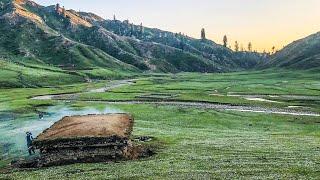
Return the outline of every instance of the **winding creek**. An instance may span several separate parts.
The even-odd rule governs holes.
[[[243,112],[252,112],[257,113],[276,114],[291,115],[300,116],[313,116],[320,117],[320,114],[312,112],[302,111],[297,110],[293,109],[288,109],[270,108],[254,106],[245,106],[224,104],[204,102],[190,101],[177,101],[179,100],[171,101],[166,101],[162,100],[160,101],[144,100],[134,101],[136,100],[130,101],[102,101],[80,100],[86,102],[103,102],[107,104],[148,104],[159,105],[172,106],[189,107],[209,109],[224,110]],[[90,93],[95,92],[99,93],[108,91],[122,86],[134,84],[134,80],[119,80],[121,81],[116,81],[110,84],[103,88],[91,90],[87,92],[70,94],[63,94],[51,95],[37,96],[30,99],[37,100],[58,100],[56,101],[63,100],[77,100],[77,96],[84,93]],[[246,96],[245,99],[251,100],[272,102],[279,103],[275,101],[270,101],[257,97]]]
[[[98,108],[91,106],[81,108],[72,106],[72,103],[68,104],[65,99],[78,101],[77,100],[78,95],[85,93],[102,93],[122,86],[134,84],[134,80],[120,80],[109,84],[103,88],[90,90],[86,92],[69,94],[46,95],[30,98],[34,100],[51,100],[62,101],[58,105],[49,107],[45,110],[46,114],[42,120],[34,116],[25,116],[16,118],[13,116],[3,115],[0,119],[0,144],[2,152],[1,154],[3,158],[11,156],[21,156],[26,155],[27,149],[25,143],[25,131],[32,131],[35,137],[41,132],[63,117],[73,115],[99,114],[124,112],[120,109],[113,107],[114,104],[144,104],[164,106],[171,106],[186,107],[221,110],[244,112],[250,112],[270,114],[278,114],[300,116],[311,116],[320,117],[320,114],[312,112],[308,112],[291,109],[283,109],[259,107],[234,105],[222,104],[203,102],[175,101],[162,101],[148,100],[134,101],[136,100],[128,101],[83,101],[86,102],[97,102],[104,104]]]

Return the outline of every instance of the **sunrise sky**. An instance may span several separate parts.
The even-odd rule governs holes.
[[[251,41],[255,50],[261,51],[265,50],[269,51],[273,45],[278,49],[291,42],[298,39],[320,31],[320,0],[36,0],[39,4],[46,5],[51,5],[58,2],[62,5],[69,9],[79,10],[89,12],[93,12],[105,18],[112,19],[114,13],[119,20],[127,19],[136,24],[142,22],[145,26],[158,28],[174,32],[181,32],[196,38],[200,38],[200,31],[203,26],[206,30],[207,38],[222,44],[222,37],[226,34],[229,39],[229,43],[232,47],[236,40],[246,48],[249,41]]]

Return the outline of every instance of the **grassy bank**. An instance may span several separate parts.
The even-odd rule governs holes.
[[[65,70],[55,66],[51,66],[42,63],[36,64],[33,61],[31,64],[30,60],[20,61],[6,61],[0,59],[0,89],[8,88],[30,88],[53,87],[57,87],[65,85],[80,83],[84,83],[93,80],[107,80],[122,79],[134,76],[139,73],[136,72],[120,70],[96,68],[92,67],[88,69],[84,70],[71,70],[73,69]]]

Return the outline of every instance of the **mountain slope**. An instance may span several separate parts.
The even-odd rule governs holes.
[[[221,72],[241,70],[252,68],[264,60],[260,54],[250,53],[246,53],[246,56],[235,53],[229,49],[208,40],[198,40],[182,35],[130,24],[126,21],[122,22],[115,20],[114,21],[106,20],[92,13],[78,12],[71,10],[66,10],[58,6],[51,6],[45,7],[28,0],[2,0],[0,6],[0,33],[4,35],[0,38],[0,52],[2,57],[12,59],[18,59],[22,57],[33,58],[37,61],[69,69],[88,69],[96,67],[119,69],[126,71],[136,71],[177,72],[181,71],[196,72]],[[250,59],[250,63],[247,63],[247,59]]]
[[[24,58],[33,58],[48,64],[69,68],[78,69],[86,69],[96,67],[114,68],[119,69],[137,71],[137,69],[116,59],[99,49],[73,40],[58,32],[57,30],[46,25],[47,20],[40,16],[42,15],[37,13],[37,11],[33,11],[33,9],[39,10],[45,8],[30,1],[21,1],[11,1],[6,4],[3,9],[6,13],[2,13],[0,20],[0,30],[1,34],[0,43],[0,52],[2,57],[6,57],[11,59]]]
[[[135,38],[140,40],[140,41],[156,43],[175,48],[192,54],[197,56],[208,60],[215,65],[217,71],[233,71],[253,68],[257,65],[267,60],[265,57],[258,53],[248,52],[235,52],[227,48],[212,41],[208,40],[201,40],[192,38],[187,36],[180,33],[174,33],[154,28],[149,28],[139,25],[130,24],[128,20],[122,22],[117,20],[108,20],[102,21],[100,20],[96,21],[90,17],[89,20],[92,23],[98,24],[108,30],[118,35]],[[251,63],[247,63],[248,59],[248,56]]]
[[[319,68],[320,66],[320,32],[319,32],[302,39],[301,39],[290,44],[275,54],[270,62],[266,63],[263,67],[269,68],[272,67],[290,68],[295,69],[304,69]]]
[[[51,67],[38,65],[36,66],[31,66],[24,64],[15,63],[6,61],[0,59],[0,88],[8,88],[31,87],[38,87],[55,86],[75,83],[86,82],[86,76],[79,73],[65,71],[58,68]]]

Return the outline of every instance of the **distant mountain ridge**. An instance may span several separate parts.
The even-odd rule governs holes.
[[[143,71],[164,72],[220,72],[237,71],[251,69],[267,60],[265,57],[258,53],[248,52],[235,52],[209,40],[202,40],[191,38],[181,34],[164,31],[131,24],[127,21],[110,20],[106,20],[92,13],[83,12],[79,12],[72,10],[67,10],[60,6],[55,5],[46,7],[29,0],[1,0],[0,9],[0,33],[2,34],[0,40],[0,57],[13,60],[30,59],[38,63],[48,64],[61,67],[67,69],[88,69],[96,67],[115,69],[119,69],[123,71],[139,72]]]

